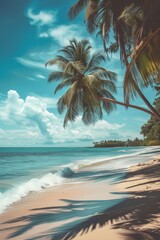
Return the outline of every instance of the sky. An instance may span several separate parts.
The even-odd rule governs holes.
[[[51,0],[0,0],[0,84],[0,147],[20,147],[29,146],[36,147],[91,146],[93,142],[103,140],[115,139],[120,140],[134,139],[136,137],[143,138],[140,134],[140,128],[149,118],[149,114],[133,109],[126,109],[118,106],[116,110],[109,115],[105,114],[102,120],[97,121],[94,125],[85,126],[81,120],[80,115],[74,123],[69,123],[65,129],[63,127],[63,115],[59,115],[57,111],[56,105],[58,98],[64,93],[62,91],[54,95],[54,90],[57,84],[56,82],[52,83],[47,82],[48,77],[52,70],[45,67],[45,63],[49,60],[55,57],[59,50],[69,42],[69,40],[75,38],[79,40],[86,38],[92,43],[93,51],[102,50],[102,43],[100,37],[88,34],[82,14],[74,20],[70,21],[68,17],[68,10],[76,0],[61,0],[57,1]],[[110,61],[107,61],[104,66],[108,69],[117,73],[118,78],[117,84],[118,88],[116,99],[123,101],[123,84],[124,70],[121,66],[118,54],[115,54]],[[145,96],[152,102],[155,96],[152,89],[144,89]],[[133,103],[145,107],[143,102],[137,98]]]

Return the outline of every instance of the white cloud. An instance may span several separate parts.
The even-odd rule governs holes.
[[[56,108],[57,104],[57,99],[52,97],[44,97],[37,94],[32,93],[31,95],[34,96],[34,97],[39,99],[39,101],[47,105],[46,106],[47,109],[52,108]]]
[[[49,36],[49,34],[45,32],[43,32],[39,34],[39,37],[42,38],[48,38]]]
[[[60,25],[56,27],[49,28],[47,32],[41,32],[39,35],[40,38],[45,38],[49,37],[54,39],[60,46],[64,46],[64,45],[68,44],[69,40],[71,40],[74,38],[78,39],[76,40],[81,40],[85,38],[89,39],[90,42],[95,49],[95,44],[93,40],[89,35],[86,30],[79,25],[73,24],[69,24],[71,25]]]
[[[50,25],[56,21],[56,14],[50,11],[49,12],[47,11],[41,11],[38,13],[37,14],[32,11],[34,10],[30,8],[26,13],[26,15],[30,20],[30,24],[33,25],[42,26],[46,25]]]
[[[35,129],[34,128],[34,132],[28,129],[18,128],[20,129],[8,129],[3,131],[4,133],[5,134],[0,134],[0,146],[5,146],[3,147],[10,146],[31,146],[36,145],[40,143],[42,143],[42,136],[39,135],[39,131]]]
[[[54,46],[53,45],[51,46],[50,47],[48,46],[47,45],[47,49],[43,49],[42,51],[42,49],[39,51],[30,52],[29,54],[29,58],[35,61],[39,60],[41,62],[45,62],[49,59],[48,58],[54,57],[57,53],[57,49],[55,49],[55,44]]]
[[[46,79],[46,77],[44,75],[40,74],[39,74],[34,75],[38,78],[42,79]]]
[[[148,117],[147,116],[145,117],[134,117],[133,120],[137,122],[138,120],[138,122],[142,122],[143,124],[147,121]],[[139,106],[141,106],[140,104]],[[145,107],[145,106],[144,105],[144,107]]]
[[[5,102],[0,102],[0,109],[2,113],[0,117],[1,120],[5,121],[5,124],[8,123],[12,126],[12,130],[6,130],[5,133],[7,134],[3,134],[3,141],[7,143],[7,139],[10,138],[10,143],[20,142],[19,139],[22,139],[24,143],[23,135],[30,145],[39,143],[39,145],[47,143],[63,143],[72,142],[89,141],[100,140],[110,136],[114,132],[123,127],[124,126],[116,123],[109,123],[105,120],[99,121],[94,125],[86,126],[81,122],[81,117],[78,117],[76,122],[72,123],[74,124],[69,123],[66,129],[63,128],[63,119],[58,117],[47,109],[47,104],[51,104],[51,99],[40,98],[33,96],[28,96],[23,100],[16,91],[10,90],[6,99]],[[12,133],[14,129],[14,134]]]
[[[45,64],[47,61],[45,62],[44,60],[44,63],[40,62],[36,62],[38,61],[38,57],[37,56],[37,60],[31,60],[28,58],[17,57],[16,59],[18,63],[19,62],[22,65],[28,68],[40,69],[41,70],[44,72],[45,71],[47,72],[51,70],[54,71],[52,70],[57,70],[58,67],[55,65],[51,66],[47,66],[46,68]],[[37,74],[39,75],[35,77],[42,78],[43,75],[41,74]],[[29,80],[33,80],[35,79],[31,79]]]
[[[77,25],[61,25],[57,27],[50,30],[49,31],[49,36],[55,39],[60,45],[64,45],[68,44],[68,42],[69,40],[74,38],[79,39],[77,40],[84,38],[81,35],[81,31],[79,26]]]
[[[3,137],[1,136],[5,134],[4,130],[0,129],[0,137]]]
[[[57,13],[52,11],[41,11],[37,13],[34,12],[32,8],[29,8],[26,13],[26,15],[29,19],[31,25],[36,25],[38,28],[38,34],[40,38],[48,38],[50,37],[57,41],[58,44],[62,46],[63,45],[67,44],[70,39],[75,38],[79,40],[87,37],[88,38],[90,39],[92,45],[94,43],[93,38],[90,37],[86,29],[80,25],[73,24],[67,25],[61,25],[55,26],[56,18]]]
[[[23,65],[27,67],[34,68],[46,69],[45,68],[45,63],[38,62],[25,58],[18,57],[16,58],[17,62],[18,62]]]

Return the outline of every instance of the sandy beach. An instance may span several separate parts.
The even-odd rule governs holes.
[[[160,240],[160,0],[118,0],[24,0],[0,0],[0,84],[0,240]]]
[[[60,186],[54,187],[39,193],[32,193],[18,202],[11,205],[5,212],[0,215],[0,240],[11,239],[17,240],[32,239],[38,239],[69,240],[67,239],[84,240],[110,239],[121,240],[121,239],[130,240],[146,239],[160,240],[160,229],[159,225],[160,219],[160,157],[155,157],[154,159],[134,166],[129,168],[123,179],[116,171],[107,171],[98,170],[98,165],[86,167],[83,171],[85,181],[82,182],[77,180],[75,183],[69,182]],[[109,175],[113,175],[114,179],[108,178]]]

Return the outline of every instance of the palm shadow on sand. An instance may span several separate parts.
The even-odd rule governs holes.
[[[66,206],[53,207],[37,209],[32,209],[35,213],[30,215],[8,221],[8,223],[17,223],[17,226],[14,232],[14,234],[10,235],[10,238],[19,236],[35,226],[42,224],[57,222],[64,222],[60,226],[50,230],[49,232],[43,233],[44,234],[31,239],[41,239],[41,238],[57,240],[70,240],[74,238],[78,234],[85,234],[90,230],[92,231],[99,227],[103,227],[107,224],[112,223],[112,228],[117,229],[121,228],[124,229],[129,229],[129,231],[125,232],[123,236],[125,240],[149,240],[151,239],[156,240],[160,240],[160,233],[158,228],[142,229],[139,232],[139,226],[149,223],[160,213],[160,191],[155,190],[151,191],[147,190],[139,193],[132,192],[133,195],[126,199],[118,198],[115,200],[82,201],[81,200],[77,201],[68,199],[61,199],[65,202]],[[149,175],[153,175],[152,178],[159,176],[159,170],[155,165],[153,169],[146,169],[143,173],[145,178]],[[139,170],[135,171],[137,172],[127,174],[124,180],[131,176],[135,176],[140,174]],[[23,222],[28,222],[24,225],[18,226],[18,223]]]

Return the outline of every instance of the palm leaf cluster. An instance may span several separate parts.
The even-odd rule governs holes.
[[[114,51],[120,49],[121,59],[126,65],[129,60],[129,54],[143,41],[151,34],[160,28],[160,17],[159,13],[160,5],[160,1],[154,0],[140,0],[136,1],[132,0],[118,0],[120,1],[112,0],[77,0],[74,5],[70,8],[69,15],[72,20],[85,8],[85,20],[87,28],[90,33],[96,31],[100,33],[104,42],[108,45],[105,49],[110,52],[112,49],[114,53]],[[115,42],[111,43],[114,38]],[[112,32],[114,34],[109,34]]]
[[[88,31],[91,33],[96,31],[101,35],[103,42],[104,48],[107,53],[112,51],[112,49],[114,53],[116,51],[120,48],[120,54],[122,62],[126,63],[126,57],[127,59],[126,53],[130,48],[130,38],[131,37],[126,34],[127,29],[125,25],[118,21],[118,18],[125,7],[130,5],[133,1],[131,0],[128,4],[128,0],[118,0],[120,1],[112,0],[78,0],[71,8],[69,12],[69,15],[71,19],[75,18],[85,7],[85,20],[87,27]],[[110,32],[113,31],[113,37],[112,42],[114,39],[114,43],[110,43]],[[109,45],[111,46],[105,46],[107,45],[105,44]]]
[[[73,122],[78,115],[82,114],[82,119],[85,124],[94,123],[98,119],[102,119],[103,114],[102,109],[109,113],[115,108],[114,102],[109,102],[103,101],[102,96],[110,99],[114,99],[113,95],[116,91],[115,83],[116,79],[116,74],[101,67],[100,68],[100,63],[105,60],[104,55],[98,51],[91,55],[91,47],[90,43],[86,40],[79,41],[71,40],[69,45],[60,50],[61,54],[56,56],[56,58],[51,60],[46,63],[46,65],[56,65],[59,70],[51,73],[49,77],[48,81],[55,81],[59,80],[60,82],[55,89],[55,93],[61,89],[65,87],[65,92],[59,100],[57,104],[59,113],[66,111],[64,121],[64,125],[65,127],[68,121]]]
[[[140,88],[147,87],[150,85],[152,86],[160,82],[160,52],[158,48],[157,50],[157,46],[160,46],[160,27],[155,33],[148,36],[144,42],[140,42],[142,43],[134,50],[130,64],[128,64],[124,80],[124,89],[125,101],[128,102],[130,98],[132,98],[137,95],[137,89],[136,89],[134,84],[133,83],[133,77],[136,81],[136,83]]]
[[[136,1],[132,0],[129,1],[125,0],[77,0],[70,10],[69,15],[71,19],[75,18],[84,8],[85,12],[85,21],[89,32],[93,32],[97,31],[102,37],[104,49],[106,51],[107,55],[119,51],[121,62],[126,66],[126,72],[124,82],[124,100],[126,104],[129,104],[130,100],[134,100],[135,97],[139,96],[156,117],[160,120],[160,116],[142,93],[141,88],[151,86],[156,82],[160,82],[160,52],[159,48],[160,44],[160,16],[159,12],[160,6],[160,1],[154,0],[140,0]]]

